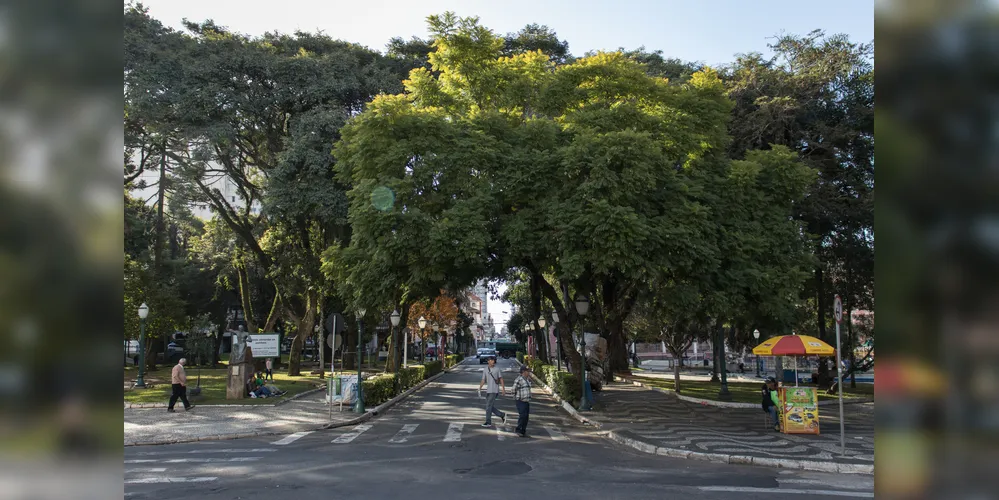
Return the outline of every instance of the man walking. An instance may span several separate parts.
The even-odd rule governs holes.
[[[265,375],[267,379],[273,381],[273,358],[267,358],[265,362]]]
[[[487,386],[486,407],[486,421],[480,426],[485,427],[492,427],[491,417],[494,414],[500,417],[505,424],[506,420],[506,414],[495,407],[495,402],[501,391],[505,394],[505,385],[502,376],[502,370],[496,366],[496,357],[492,356],[488,358],[487,365],[483,370],[483,374],[479,388],[480,392],[484,384]]]
[[[519,371],[519,375],[515,382],[513,389],[517,410],[519,414],[516,432],[519,436],[524,438],[529,437],[526,432],[530,409],[531,384],[528,378],[530,369],[526,365],[522,365]]]
[[[168,412],[175,412],[174,407],[178,398],[181,400],[186,410],[195,407],[188,402],[186,394],[186,373],[184,366],[186,363],[186,358],[181,358],[172,370],[172,394],[169,400],[168,408]]]

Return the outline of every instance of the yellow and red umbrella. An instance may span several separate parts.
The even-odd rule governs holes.
[[[835,348],[817,338],[805,335],[788,335],[770,338],[753,349],[752,354],[766,356],[833,356],[835,353]]]

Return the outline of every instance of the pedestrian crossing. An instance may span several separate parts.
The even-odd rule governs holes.
[[[297,432],[272,440],[268,440],[266,445],[257,440],[245,448],[200,446],[193,449],[142,451],[128,452],[125,458],[124,481],[126,485],[164,485],[178,483],[207,483],[218,481],[229,467],[251,466],[260,461],[277,459],[277,451],[286,450],[291,443],[303,443],[307,446],[343,446],[353,444],[400,446],[439,443],[456,443],[473,439],[494,439],[515,444],[518,440],[511,421],[505,424],[495,422],[495,428],[481,428],[478,423],[458,422],[433,422],[426,421],[417,423],[399,422],[383,422],[360,424],[337,429],[331,433],[319,432]],[[541,422],[528,426],[538,432],[534,441],[568,441],[569,437],[555,423]]]

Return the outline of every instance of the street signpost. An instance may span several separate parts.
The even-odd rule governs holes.
[[[837,378],[839,413],[840,437],[842,454],[846,455],[845,444],[845,431],[842,382],[843,384],[841,345],[841,338],[840,334],[843,315],[843,308],[841,298],[837,293],[834,299],[834,314],[836,322],[836,356]]]

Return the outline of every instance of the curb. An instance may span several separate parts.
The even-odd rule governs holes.
[[[780,459],[713,453],[705,453],[665,447],[660,447],[625,435],[625,431],[607,431],[606,436],[613,441],[645,453],[674,458],[679,458],[731,464],[752,465],[789,469],[837,473],[874,475],[874,465],[858,464],[848,464],[832,462],[822,462],[806,460]]]

